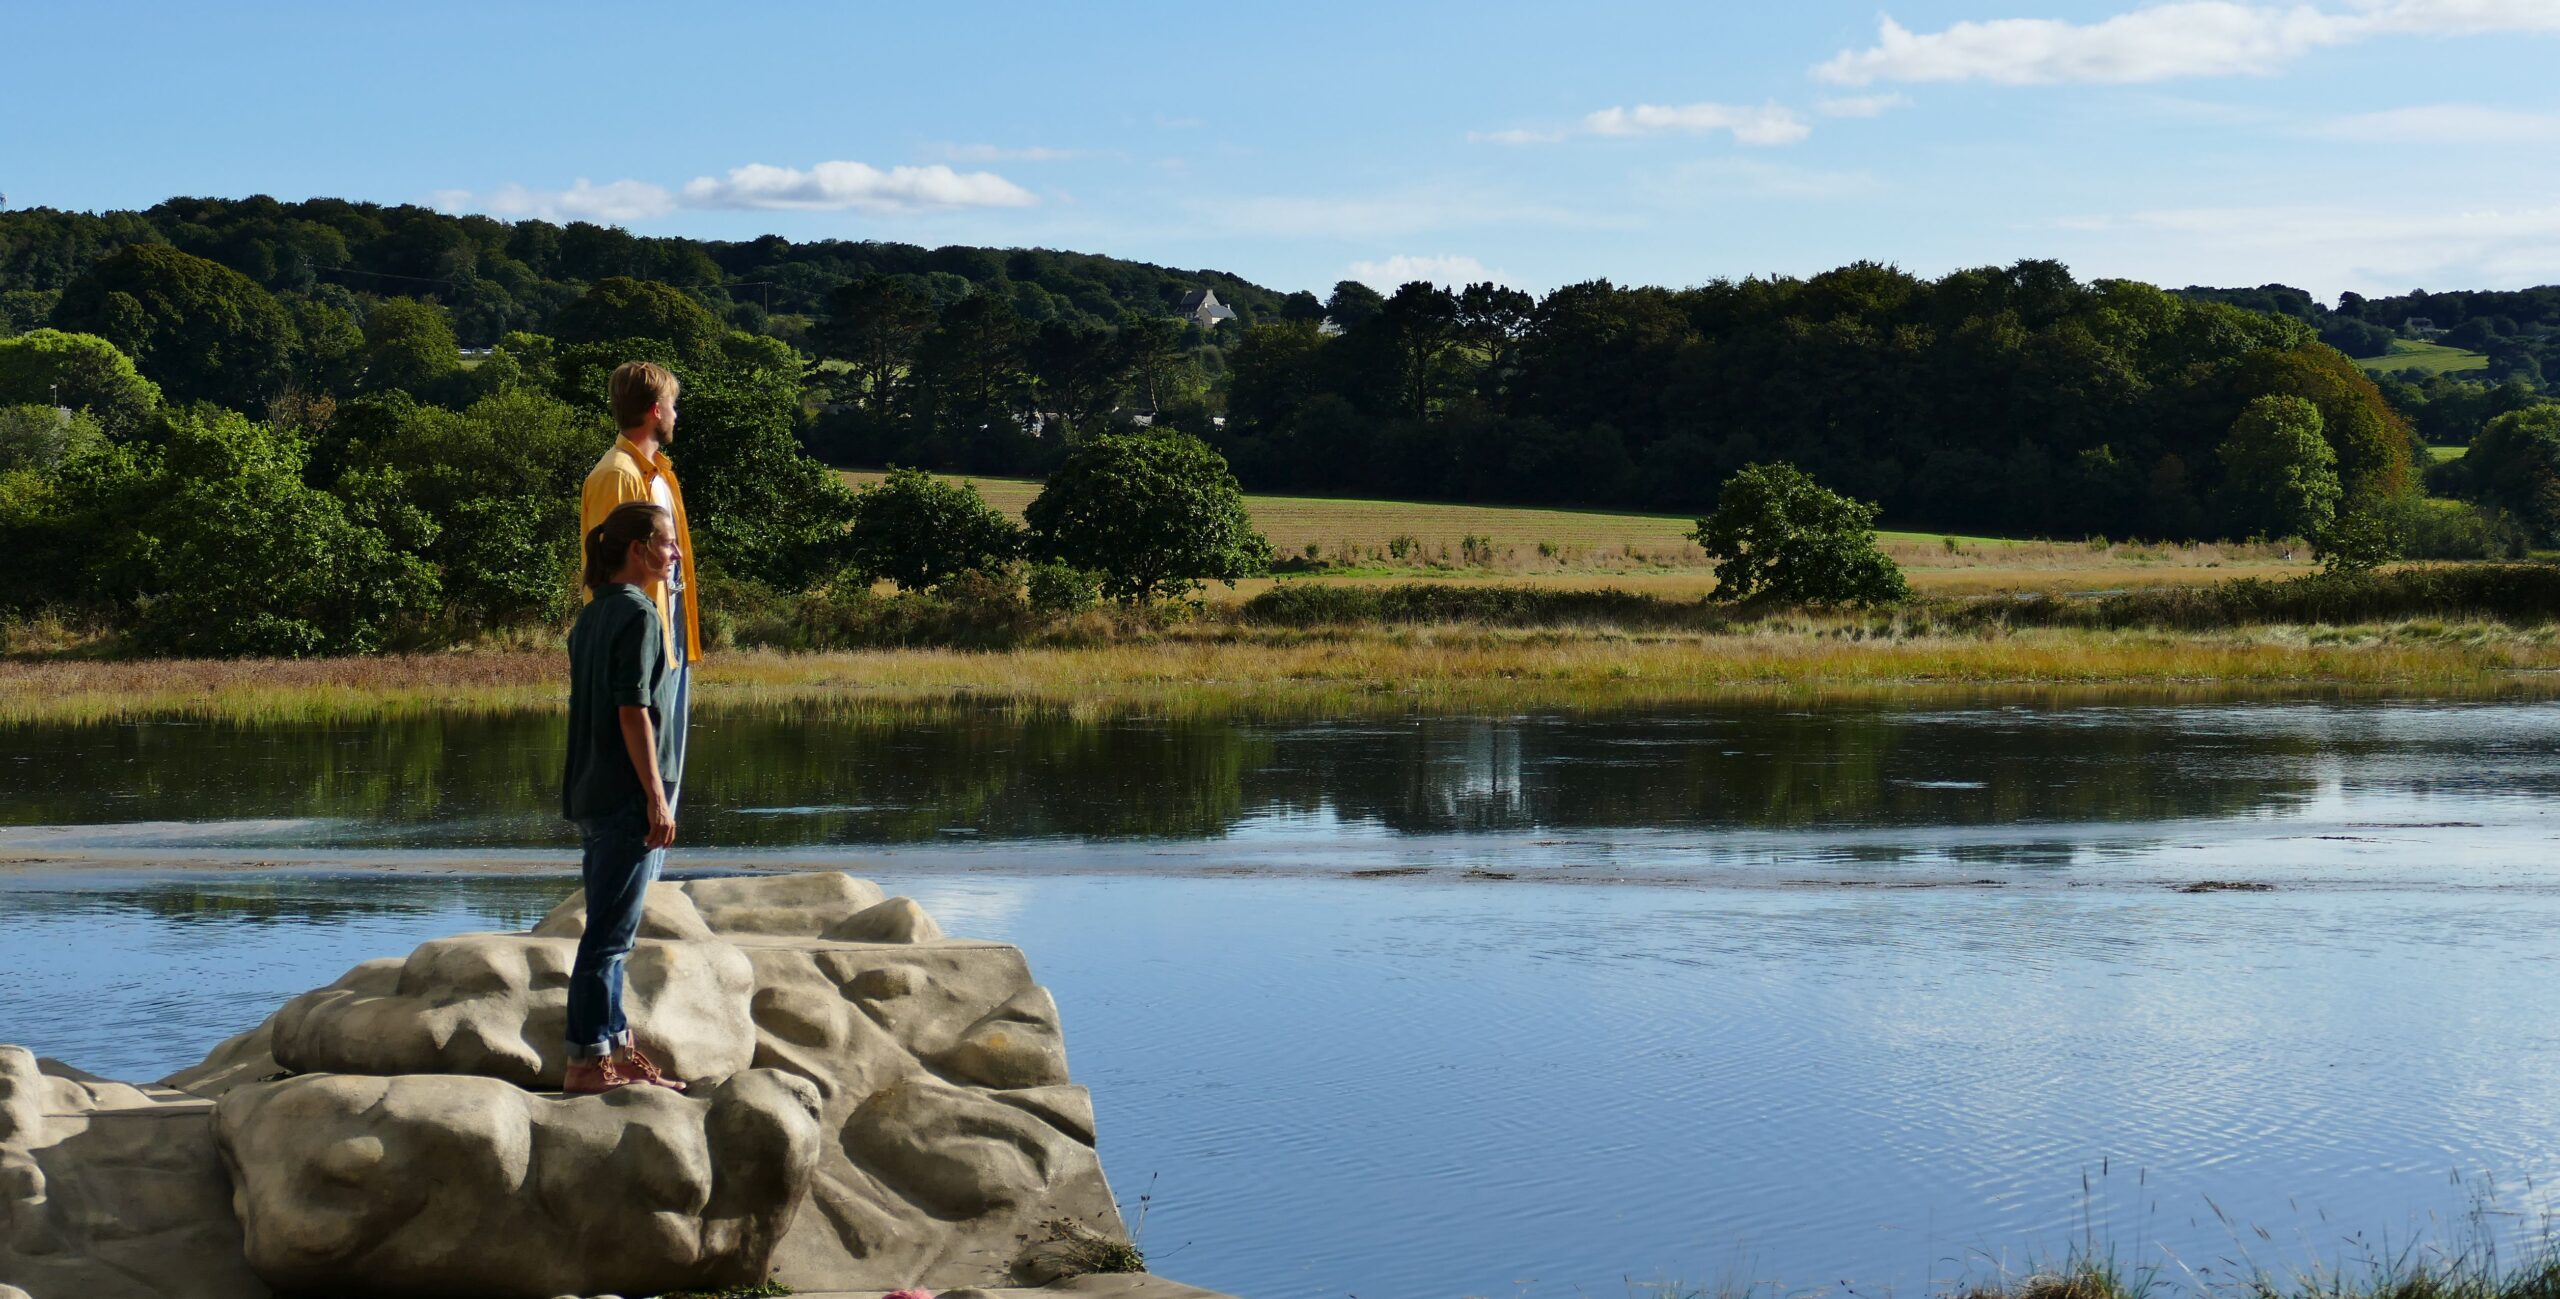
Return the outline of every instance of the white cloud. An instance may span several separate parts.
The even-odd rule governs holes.
[[[940,143],[929,147],[933,155],[957,162],[989,163],[1014,161],[1025,162],[1053,162],[1077,160],[1091,156],[1090,151],[1036,146],[1007,147],[987,144]]]
[[[1898,92],[1873,95],[1816,99],[1815,110],[1825,117],[1862,119],[1879,117],[1887,112],[1907,106],[1911,100]]]
[[[674,196],[663,187],[634,180],[622,180],[599,186],[582,177],[566,190],[534,190],[519,184],[508,184],[481,196],[462,190],[439,191],[434,197],[435,206],[448,211],[472,210],[507,218],[535,218],[554,222],[579,221],[620,224],[662,217],[676,208]]]
[[[2478,105],[2446,104],[2402,108],[2345,116],[2312,127],[2310,134],[2341,139],[2427,144],[2542,143],[2560,140],[2560,114],[2515,111]]]
[[[1810,134],[1811,128],[1795,110],[1771,102],[1755,107],[1704,102],[1682,105],[1615,106],[1588,113],[1573,128],[1513,129],[1468,132],[1469,142],[1524,145],[1557,143],[1576,136],[1624,137],[1668,133],[1701,134],[1724,131],[1743,145],[1770,146],[1796,143]]]
[[[988,171],[961,173],[943,165],[894,167],[884,170],[854,161],[821,162],[807,170],[754,163],[731,170],[724,179],[701,177],[687,183],[681,195],[688,207],[743,209],[856,210],[886,213],[905,213],[963,208],[1030,206],[1038,202],[1034,194]]]
[[[1424,281],[1450,288],[1488,281],[1506,285],[1514,283],[1503,272],[1487,269],[1477,258],[1454,255],[1419,256],[1400,254],[1376,261],[1365,260],[1353,262],[1348,269],[1349,277],[1367,284],[1385,293],[1391,293],[1407,282]]]
[[[2560,7],[2547,0],[2352,0],[2346,9],[2305,3],[2279,5],[2223,0],[2174,0],[2088,23],[2036,18],[1964,21],[1935,33],[1914,33],[1888,17],[1880,18],[1878,41],[1869,49],[1845,51],[1812,70],[1820,80],[1843,84],[1982,80],[2005,84],[2130,83],[2193,77],[2272,74],[2315,50],[2393,34],[2463,35],[2496,32],[2560,32]]]
[[[1676,106],[1644,105],[1603,109],[1585,116],[1581,128],[1590,135],[1621,136],[1662,133],[1704,134],[1719,131],[1729,132],[1738,143],[1759,146],[1787,145],[1801,140],[1810,133],[1810,127],[1795,111],[1773,103],[1753,107],[1704,102]]]
[[[567,189],[543,190],[512,183],[484,193],[446,189],[433,194],[434,205],[449,211],[472,210],[503,217],[630,223],[662,218],[679,209],[736,209],[853,210],[892,215],[967,208],[1020,207],[1038,203],[1037,197],[1002,177],[984,171],[961,173],[942,165],[877,168],[858,162],[831,161],[803,170],[756,163],[733,169],[723,178],[697,177],[679,190],[628,178],[599,186],[582,177]]]

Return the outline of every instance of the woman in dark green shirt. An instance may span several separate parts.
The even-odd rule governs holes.
[[[570,726],[562,789],[563,813],[581,828],[587,922],[568,983],[566,1092],[589,1093],[640,1083],[683,1089],[683,1083],[666,1077],[634,1041],[621,1005],[623,967],[635,941],[648,887],[658,876],[676,828],[669,795],[682,774],[666,720],[672,711],[676,677],[667,660],[659,611],[644,591],[665,578],[679,551],[670,514],[654,504],[631,502],[618,507],[584,537],[583,582],[593,594],[568,637],[571,666]]]

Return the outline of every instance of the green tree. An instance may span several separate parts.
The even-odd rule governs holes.
[[[1197,438],[1174,432],[1101,435],[1075,447],[1026,511],[1036,549],[1043,555],[1102,575],[1101,592],[1113,599],[1141,604],[1188,595],[1204,580],[1234,581],[1267,571],[1273,552],[1268,539],[1253,529],[1240,488],[1223,457]]]
[[[1349,331],[1377,316],[1385,309],[1388,300],[1373,288],[1357,280],[1338,281],[1325,305],[1325,315],[1341,330]]]
[[[2316,344],[2284,349],[2260,349],[2244,355],[2235,369],[2235,387],[2250,401],[2261,395],[2287,395],[2306,399],[2319,408],[2323,434],[2335,452],[2338,477],[2349,504],[2364,496],[2399,497],[2409,492],[2416,482],[2411,429],[2406,419],[2393,409],[2372,380],[2336,350]]]
[[[351,499],[388,493],[423,512],[434,531],[417,551],[437,567],[448,619],[461,626],[498,626],[565,613],[574,590],[579,487],[610,435],[605,421],[531,388],[516,388],[481,398],[459,413],[384,395],[365,398],[341,414],[332,429],[363,430],[364,441],[350,450],[339,493]]]
[[[1120,316],[1117,337],[1126,374],[1131,377],[1150,412],[1161,410],[1173,395],[1172,379],[1184,361],[1182,322],[1170,317],[1125,312]]]
[[[677,435],[668,452],[678,466],[700,562],[728,573],[799,590],[830,574],[844,562],[845,529],[852,517],[853,492],[829,469],[809,454],[794,432],[800,415],[805,363],[786,343],[732,334],[714,361],[675,365],[682,389]]]
[[[1111,331],[1051,320],[1042,324],[1026,346],[1026,360],[1037,385],[1039,410],[1062,420],[1064,428],[1049,430],[1064,435],[1099,430],[1133,373],[1129,354]]]
[[[135,639],[151,651],[188,656],[276,655],[367,652],[378,649],[395,621],[425,614],[437,598],[436,576],[427,561],[398,547],[379,519],[364,519],[337,496],[304,484],[302,450],[265,427],[233,413],[176,421],[156,479],[140,496],[150,501],[124,534],[125,552],[110,559],[141,585]],[[423,519],[409,518],[395,524],[410,542],[433,531]]]
[[[1904,600],[1909,590],[1900,569],[1877,547],[1874,524],[1879,507],[1826,490],[1790,463],[1747,464],[1723,484],[1715,512],[1699,521],[1691,535],[1716,562],[1715,599],[1733,601],[1762,598],[1785,603],[1820,604],[1874,604]]]
[[[891,579],[904,591],[930,589],[968,570],[992,571],[1021,553],[1021,527],[985,503],[973,485],[938,478],[916,469],[892,469],[885,480],[856,493],[848,542],[849,560],[862,575]]]
[[[2244,410],[2217,453],[2223,468],[2223,506],[2228,529],[2235,535],[2313,538],[2325,534],[2334,524],[2344,495],[2334,450],[2324,436],[2320,410],[2302,397],[2270,395],[2254,399]]]
[[[316,297],[295,297],[286,303],[299,340],[291,376],[293,384],[311,394],[350,391],[360,371],[367,338],[353,315],[335,303]]]
[[[138,372],[131,359],[102,337],[41,329],[0,341],[0,405],[58,406],[89,413],[108,435],[127,439],[137,434],[161,403],[160,389]]]
[[[240,410],[255,409],[289,380],[295,340],[292,324],[274,297],[252,280],[220,264],[163,244],[133,244],[93,264],[67,285],[54,315],[57,328],[101,336],[127,355],[175,401],[209,400]]]
[[[1022,428],[1032,389],[1024,358],[1025,329],[1018,313],[1006,298],[981,290],[948,306],[920,345],[917,361],[917,381],[932,434],[962,465],[994,471],[1019,467],[1015,457],[1031,439]]]
[[[108,440],[97,420],[86,411],[67,411],[51,405],[0,406],[0,475],[16,471],[50,471],[70,457],[92,453],[102,448]]]
[[[2473,499],[2511,513],[2528,529],[2537,545],[2560,544],[2560,403],[2544,403],[2491,418],[2463,458]]]
[[[559,310],[552,323],[552,335],[563,345],[612,343],[632,339],[658,340],[671,346],[679,359],[700,362],[717,356],[728,330],[709,310],[679,289],[653,281],[614,276],[600,280],[575,301]]]
[[[875,427],[886,427],[900,408],[903,387],[912,373],[919,345],[936,320],[931,303],[902,278],[872,275],[840,287],[827,296],[827,314],[815,333],[821,355],[847,363],[842,389]]]
[[[362,326],[363,344],[359,360],[362,387],[368,391],[401,390],[423,397],[434,392],[461,369],[457,340],[443,308],[418,299],[392,298],[376,304]]]

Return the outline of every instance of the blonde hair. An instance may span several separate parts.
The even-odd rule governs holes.
[[[653,362],[634,361],[623,364],[612,373],[609,383],[609,408],[618,429],[637,428],[647,422],[651,409],[661,402],[672,402],[679,396],[681,384],[666,368]]]
[[[652,503],[635,501],[618,504],[603,521],[588,531],[584,538],[582,584],[592,591],[610,583],[626,564],[631,544],[653,540],[662,521],[672,528],[672,518],[666,510]]]

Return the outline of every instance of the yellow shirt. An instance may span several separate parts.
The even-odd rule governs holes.
[[[685,663],[698,662],[702,654],[699,614],[700,579],[681,490],[670,462],[659,452],[646,455],[626,436],[620,436],[585,479],[582,494],[581,538],[602,522],[616,506],[628,502],[661,503],[652,488],[663,488],[665,500],[671,502],[683,573],[687,588],[686,611]],[[676,640],[666,582],[658,582],[643,588],[658,608],[670,664],[674,662]]]

